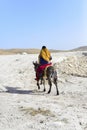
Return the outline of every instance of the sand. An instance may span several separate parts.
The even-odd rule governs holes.
[[[56,96],[56,89],[54,85],[52,86],[52,90],[50,94],[47,94],[48,89],[49,87],[47,83],[46,86],[46,92],[43,92],[43,87],[42,85],[40,90],[38,90],[35,79],[35,74],[32,62],[37,60],[37,54],[31,54],[19,55],[21,54],[13,55],[0,55],[0,130],[87,130],[87,56],[82,54],[84,53],[80,51],[81,52],[70,52],[52,53],[52,62],[55,66],[58,73],[58,86],[60,94],[59,96]]]

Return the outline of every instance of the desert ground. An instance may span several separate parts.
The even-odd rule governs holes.
[[[35,79],[35,74],[32,62],[37,60],[38,54],[29,54],[23,53],[25,54],[7,55],[0,55],[0,130],[87,130],[87,56],[87,52],[77,51],[73,52],[66,52],[52,53],[52,62],[56,69],[58,74],[58,87],[60,94],[58,97],[56,94],[56,89],[54,85],[52,86],[52,90],[50,94],[47,93],[49,87],[47,83],[46,84],[46,92],[43,92],[43,87],[41,84],[41,88],[42,89],[38,90]]]

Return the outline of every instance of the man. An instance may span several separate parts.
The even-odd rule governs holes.
[[[39,55],[39,63],[40,65],[47,64],[49,63],[52,58],[50,52],[46,47],[47,46],[42,46],[42,48]]]
[[[40,76],[41,73],[42,75],[42,72],[45,68],[47,65],[51,65],[50,60],[52,60],[52,58],[50,52],[46,47],[47,46],[42,46],[42,48],[40,52],[39,57],[38,56],[40,66],[37,68],[36,75],[36,79],[34,79],[38,81]]]

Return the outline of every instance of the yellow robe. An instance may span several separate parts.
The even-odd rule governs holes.
[[[49,62],[50,60],[51,55],[48,49],[46,47],[44,50],[43,48],[40,52],[39,58],[40,57],[41,57],[45,60]]]

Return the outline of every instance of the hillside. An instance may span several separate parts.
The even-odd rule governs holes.
[[[73,51],[87,51],[87,46],[83,46],[70,50]]]
[[[24,53],[31,54],[36,54],[40,52],[40,49],[29,48],[29,49],[13,48],[15,49],[0,49],[0,55],[5,55],[18,54],[26,54]],[[49,50],[53,53],[57,52],[55,53],[59,52],[63,52],[74,51],[87,51],[87,46],[84,46],[80,47],[70,50],[65,51],[67,50],[55,50],[51,49]]]
[[[26,54],[24,53],[31,54],[36,54],[40,52],[40,49],[32,49],[34,48],[28,49],[23,49],[19,48],[21,49],[0,49],[0,55],[5,55],[18,54]],[[52,50],[52,49],[49,51],[54,52],[61,52],[58,50]]]
[[[5,55],[18,54],[24,54],[22,53],[32,54],[33,53],[34,54],[39,53],[40,50],[38,49],[0,49],[0,55]]]

